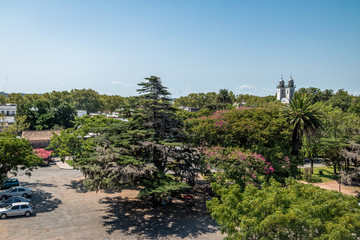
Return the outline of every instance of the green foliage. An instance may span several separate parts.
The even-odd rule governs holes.
[[[187,96],[181,97],[177,99],[174,100],[174,105],[177,107],[183,106],[200,108],[200,109],[204,108],[208,105],[216,104],[217,95],[216,92],[210,92],[206,93],[192,93]]]
[[[209,201],[207,204],[212,216],[220,226],[223,232],[227,234],[226,239],[343,239],[352,239],[357,240],[360,236],[360,207],[356,198],[351,196],[344,195],[335,191],[329,191],[307,184],[298,183],[291,179],[289,179],[284,187],[274,180],[270,180],[270,184],[264,183],[260,189],[252,185],[248,185],[244,191],[238,184],[230,185],[222,185],[213,183],[213,188],[218,196]]]
[[[97,92],[91,89],[74,89],[72,90],[71,90],[70,94],[72,101],[73,106],[78,110],[85,110],[89,113],[94,112],[96,112],[101,109],[101,105],[100,96]]]
[[[74,163],[82,172],[86,178],[85,184],[92,190],[98,190],[108,188],[120,189],[135,186],[141,188],[140,197],[152,196],[153,201],[160,201],[162,196],[190,188],[184,180],[190,183],[194,182],[199,157],[195,157],[194,150],[187,147],[182,143],[183,135],[181,131],[182,122],[176,114],[176,109],[171,106],[168,92],[158,77],[152,76],[139,84],[141,88],[137,91],[142,94],[137,98],[130,98],[123,103],[130,106],[124,106],[120,114],[126,114],[128,121],[110,120],[101,117],[81,118],[76,120],[74,128],[63,131],[61,135],[53,137],[51,145],[55,152],[63,158],[68,155],[75,155]],[[171,172],[176,181],[169,176],[165,175],[166,172]],[[92,133],[93,137],[85,138],[88,133]]]
[[[16,175],[19,170],[24,170],[26,174],[30,175],[30,171],[31,171],[42,163],[42,159],[34,154],[33,153],[33,149],[28,141],[24,139],[16,138],[18,137],[8,135],[4,136],[2,135],[0,138],[0,181],[7,177],[8,174]]]
[[[352,102],[352,97],[347,93],[349,92],[342,90],[344,89],[341,89],[329,99],[326,104],[331,106],[334,107],[340,108],[344,111],[346,112],[351,106]]]
[[[74,158],[79,158],[83,157],[87,154],[92,151],[94,144],[94,139],[91,137],[97,135],[102,127],[105,127],[112,123],[116,122],[116,120],[99,115],[93,117],[85,116],[81,118],[77,118],[75,122],[75,127],[71,128],[61,131],[60,135],[55,134],[52,136],[49,148],[53,149],[54,153],[60,157],[64,161],[66,156],[71,156]]]
[[[187,132],[191,137],[191,142],[195,145],[231,147],[239,147],[243,149],[248,149],[253,152],[260,153],[268,159],[282,159],[290,154],[290,136],[289,125],[280,117],[278,109],[274,108],[267,109],[259,108],[239,108],[225,111],[218,111],[211,115],[198,118],[191,118],[185,121],[185,125]]]
[[[259,154],[248,152],[244,152],[237,148],[231,148],[213,147],[211,148],[203,148],[203,156],[207,170],[208,170],[207,174],[210,175],[212,182],[216,182],[224,184],[231,183],[231,184],[235,183],[244,188],[246,184],[252,184],[257,185],[268,178],[274,171],[272,164]],[[209,170],[217,170],[214,172]],[[281,166],[285,168],[285,165]]]
[[[303,95],[295,94],[292,100],[289,105],[283,105],[282,110],[282,114],[290,124],[292,128],[292,150],[291,154],[295,156],[299,156],[300,145],[302,136],[305,135],[309,142],[318,135],[320,130],[323,128],[322,117],[322,112],[317,109],[311,102],[309,96]]]
[[[76,114],[75,109],[69,104],[65,102],[60,102],[55,106],[51,105],[51,101],[47,100],[38,99],[33,102],[27,102],[18,110],[19,116],[26,116],[25,120],[25,124],[28,124],[30,130],[43,130],[50,129],[57,125],[62,127],[67,128],[71,127]]]
[[[237,96],[236,99],[238,105],[243,103],[244,102],[246,107],[267,107],[272,106],[272,107],[276,106],[280,106],[281,103],[278,101],[276,101],[276,96],[268,96],[262,97],[246,94],[241,94]]]
[[[297,93],[301,95],[305,95],[309,96],[311,104],[314,104],[318,102],[327,102],[333,95],[333,90],[325,89],[327,90],[322,91],[319,89],[314,87],[310,87],[308,88],[299,88],[301,89],[297,90]]]
[[[143,184],[144,188],[140,190],[139,197],[142,198],[146,198],[150,196],[154,197],[158,202],[162,199],[166,198],[166,196],[173,194],[179,193],[190,188],[190,186],[186,183],[173,180],[170,176],[167,176],[163,174],[159,174],[152,177],[154,177],[155,178],[151,179],[144,180],[142,184]]]

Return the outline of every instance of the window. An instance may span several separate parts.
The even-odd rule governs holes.
[[[21,209],[28,209],[30,207],[27,205],[21,205]]]
[[[13,206],[11,210],[19,210],[20,208],[20,206]]]
[[[19,188],[18,191],[20,192],[24,192],[26,190],[22,188]]]
[[[17,192],[17,189],[14,189],[10,192]]]
[[[14,199],[14,202],[23,202],[19,199]]]

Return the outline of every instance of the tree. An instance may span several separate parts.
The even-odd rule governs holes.
[[[245,152],[237,148],[208,147],[202,149],[203,156],[207,171],[207,175],[210,176],[211,181],[223,184],[239,184],[243,189],[247,184],[259,185],[263,181],[267,180],[272,173],[274,173],[274,169],[271,163],[266,160],[262,155],[247,151]],[[209,171],[216,168],[215,172]]]
[[[351,143],[349,147],[344,148],[341,152],[341,156],[345,158],[348,166],[353,166],[353,168],[347,168],[342,174],[342,182],[348,185],[355,185],[359,186],[360,184],[360,144],[356,144],[355,142]]]
[[[27,175],[30,175],[30,171],[31,171],[42,162],[42,159],[34,154],[33,153],[33,149],[28,141],[24,139],[18,138],[12,135],[2,135],[0,138],[0,177],[1,183],[9,174],[16,175],[19,170],[25,170]]]
[[[265,183],[259,188],[251,184],[245,187],[245,192],[238,184],[228,185],[224,185],[213,183],[213,188],[218,196],[207,202],[207,206],[210,211],[212,216],[220,226],[222,231],[228,235],[224,239],[321,239],[350,239],[357,240],[360,236],[360,207],[356,198],[352,196],[347,196],[335,191],[324,190],[309,184],[301,184],[292,179],[286,180],[286,187],[282,187],[281,184],[272,179],[270,183]]]
[[[73,106],[66,102],[59,102],[58,106],[56,108],[52,108],[51,112],[52,111],[55,117],[54,121],[54,125],[57,124],[55,125],[61,126],[65,128],[69,128],[73,126],[73,121],[75,120],[76,112]]]
[[[119,189],[131,186],[141,187],[139,197],[152,197],[155,206],[167,195],[190,188],[183,180],[188,179],[192,183],[196,172],[196,164],[201,160],[195,156],[194,151],[182,143],[181,122],[175,113],[175,109],[170,104],[169,93],[157,77],[152,76],[138,85],[142,88],[138,90],[141,94],[131,112],[127,121],[116,120],[108,125],[94,129],[95,137],[89,138],[93,143],[89,149],[82,153],[82,157],[77,158],[75,162],[85,176],[87,186],[94,190],[104,189],[109,187]]]
[[[298,158],[300,149],[301,139],[304,135],[309,142],[318,135],[323,126],[322,119],[322,113],[316,108],[312,105],[310,100],[308,96],[296,94],[292,100],[289,105],[283,105],[282,112],[282,116],[285,117],[292,127],[292,149],[291,154]]]
[[[101,109],[101,102],[99,93],[91,89],[72,89],[70,93],[70,98],[71,96],[72,103],[76,109],[77,110],[86,110],[88,113],[97,112]]]
[[[348,92],[343,90],[344,89],[340,89],[337,93],[332,96],[327,102],[327,104],[333,107],[337,107],[342,109],[342,110],[346,112],[350,107],[352,103],[352,99]]]
[[[93,152],[92,148],[94,147],[94,136],[98,136],[96,135],[99,134],[99,129],[107,126],[115,122],[116,120],[101,115],[97,115],[92,117],[86,116],[76,119],[75,124],[72,128],[64,129],[66,130],[61,131],[60,135],[55,134],[52,136],[49,148],[53,149],[54,153],[60,156],[61,160],[65,162],[65,157],[70,156],[75,160],[79,158],[85,157],[89,152]]]
[[[185,121],[185,126],[187,133],[190,137],[189,139],[194,146],[205,146],[238,147],[244,150],[249,150],[260,154],[271,160],[282,159],[286,156],[290,156],[290,129],[289,124],[281,117],[277,108],[248,108],[240,107],[242,108],[219,111],[217,111],[210,115],[196,118],[190,118]]]
[[[321,108],[324,113],[324,128],[321,133],[320,140],[320,149],[324,157],[324,162],[328,164],[333,166],[335,175],[337,174],[337,170],[347,170],[348,166],[344,158],[340,154],[342,149],[350,146],[350,142],[359,142],[360,124],[360,118],[357,114],[346,112],[339,108],[321,104],[317,107]]]

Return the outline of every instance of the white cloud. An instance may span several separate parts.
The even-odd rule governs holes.
[[[240,85],[242,86],[236,88],[239,90],[248,90],[255,89],[255,86],[251,85]]]
[[[120,84],[122,82],[118,81],[113,81],[110,83],[115,84]]]

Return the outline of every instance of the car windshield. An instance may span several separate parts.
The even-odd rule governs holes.
[[[7,210],[11,209],[12,205],[8,205],[10,206],[6,206],[5,209]]]

